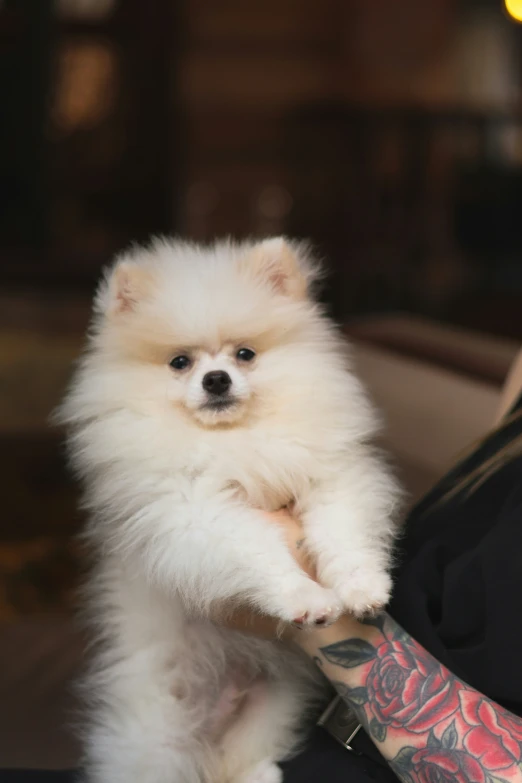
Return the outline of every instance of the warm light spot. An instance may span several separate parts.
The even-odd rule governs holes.
[[[507,12],[512,18],[518,22],[522,22],[522,0],[504,0]]]

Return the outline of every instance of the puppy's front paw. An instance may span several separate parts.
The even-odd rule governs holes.
[[[309,626],[327,626],[336,621],[343,610],[338,597],[335,592],[321,586],[310,579],[303,577],[294,580],[283,588],[280,598],[280,610],[278,614],[284,621],[292,623],[296,626],[302,628]]]
[[[363,566],[354,569],[346,574],[342,584],[337,591],[346,609],[359,618],[376,614],[385,607],[390,598],[392,586],[391,577],[386,572],[377,571],[373,568]]]

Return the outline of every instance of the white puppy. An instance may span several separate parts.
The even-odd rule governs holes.
[[[69,428],[72,459],[86,486],[85,504],[91,516],[87,534],[96,555],[88,591],[90,614],[100,644],[85,684],[93,714],[86,738],[86,776],[91,783],[275,783],[282,778],[276,763],[295,749],[305,710],[318,691],[314,667],[283,643],[262,641],[216,627],[208,618],[219,606],[241,601],[284,621],[306,624],[332,622],[344,608],[359,614],[386,604],[390,590],[389,565],[398,490],[394,481],[367,441],[376,431],[376,416],[359,381],[350,370],[343,341],[309,294],[316,272],[305,247],[279,238],[256,243],[220,243],[207,249],[183,242],[156,240],[149,249],[136,248],[120,258],[99,287],[88,346],[60,415]],[[277,526],[268,523],[259,510],[275,510],[293,502],[304,526],[307,546],[317,560],[320,587],[296,565]]]

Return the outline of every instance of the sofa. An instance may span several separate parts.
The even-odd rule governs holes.
[[[354,364],[383,414],[382,446],[388,451],[407,490],[408,504],[414,503],[452,463],[467,445],[477,440],[492,423],[501,395],[502,386],[519,347],[516,342],[473,333],[403,314],[361,318],[347,323],[344,329],[351,342]],[[72,685],[82,665],[83,640],[67,603],[54,607],[8,615],[0,627],[0,767],[65,768],[77,763],[80,749],[73,730],[78,708]],[[45,356],[45,372],[51,375],[34,406],[28,393],[23,414],[4,389],[4,416],[0,410],[0,430],[45,429],[45,414],[54,403],[67,376],[69,365],[80,344],[80,329],[73,323],[66,329],[57,328],[47,340],[37,324],[24,332],[16,331],[11,323],[0,335],[0,340],[16,340],[16,350],[3,356],[9,367],[0,369],[11,384],[11,394],[18,388],[13,375],[27,373],[23,356],[34,363],[34,329]],[[41,517],[33,523],[46,525],[57,499],[46,497]]]

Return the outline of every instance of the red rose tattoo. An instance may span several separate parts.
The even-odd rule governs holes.
[[[422,733],[431,729],[435,716],[439,722],[454,714],[459,706],[458,693],[453,676],[440,665],[433,666],[433,658],[422,650],[422,654],[401,641],[386,641],[377,648],[377,657],[370,672],[367,685],[370,708],[377,721],[393,728],[403,727],[414,733]]]
[[[425,748],[418,751],[412,756],[410,774],[421,783],[486,783],[487,777],[481,766],[473,757],[462,751],[454,750]]]
[[[494,772],[506,769],[521,761],[522,755],[522,722],[500,707],[494,706],[481,694],[475,691],[463,690],[459,693],[462,713],[467,724],[472,727],[470,731],[466,733],[463,744],[466,749],[472,755],[489,771]]]
[[[349,638],[320,649],[321,661],[344,670],[344,676],[334,683],[342,699],[352,710],[374,741],[398,778],[405,783],[522,783],[522,720],[459,680],[386,615],[366,622],[374,628],[361,634],[361,638]]]

